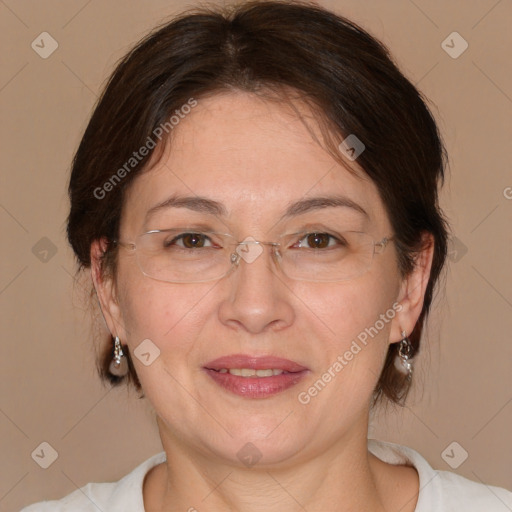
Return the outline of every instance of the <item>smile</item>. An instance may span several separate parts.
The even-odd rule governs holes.
[[[309,369],[293,361],[273,356],[252,356],[241,354],[235,354],[216,359],[207,363],[203,368],[216,385],[233,394],[251,399],[271,397],[288,389],[297,384],[309,373]]]

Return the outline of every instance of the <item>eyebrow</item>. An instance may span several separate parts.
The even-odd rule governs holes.
[[[150,208],[146,213],[145,220],[160,210],[171,208],[184,208],[201,213],[205,213],[216,216],[227,216],[227,211],[223,204],[213,200],[197,196],[191,197],[178,196],[174,195]],[[359,204],[344,196],[334,195],[336,196],[325,196],[299,200],[288,206],[280,220],[301,215],[308,212],[325,208],[340,207],[350,208],[368,217],[368,213]]]
[[[303,214],[311,211],[334,207],[343,207],[350,208],[362,214],[366,217],[370,217],[364,208],[354,201],[345,196],[335,195],[331,195],[329,196],[325,196],[303,199],[291,204],[286,210],[281,219],[281,220]]]
[[[167,199],[157,204],[149,209],[146,214],[145,218],[146,222],[152,215],[161,210],[171,208],[186,208],[190,210],[217,216],[225,216],[227,212],[226,208],[219,202],[209,199],[201,197],[194,197],[172,196]]]

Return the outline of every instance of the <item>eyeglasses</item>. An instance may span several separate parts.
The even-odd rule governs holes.
[[[278,238],[276,242],[260,242],[251,237],[239,242],[231,234],[203,231],[187,228],[178,229],[154,230],[139,235],[133,243],[124,243],[114,240],[115,244],[135,252],[137,264],[144,275],[157,280],[172,283],[199,283],[221,279],[237,268],[242,260],[249,264],[255,261],[264,252],[264,246],[270,246],[272,258],[284,275],[293,280],[319,282],[334,282],[350,280],[362,275],[370,268],[375,254],[381,253],[393,237],[385,237],[379,242],[375,242],[371,235],[363,232],[349,231],[335,234],[319,231],[307,231],[283,235]]]

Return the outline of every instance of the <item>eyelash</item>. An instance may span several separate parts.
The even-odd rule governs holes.
[[[176,236],[171,240],[170,241],[164,240],[163,246],[166,248],[172,245],[176,245],[175,242],[180,240],[182,241],[186,235],[194,235],[204,237],[210,241],[212,239],[203,233],[199,232],[183,232]],[[184,247],[178,246],[181,248],[186,249],[188,248]]]
[[[297,242],[301,242],[306,239],[313,235],[315,235],[319,236],[325,235],[330,238],[327,247],[325,248],[329,248],[333,246],[331,246],[331,241],[336,241],[335,245],[344,245],[345,241],[341,237],[333,235],[328,232],[320,231],[311,231],[313,232],[308,232],[303,235]]]
[[[326,248],[333,248],[332,241],[336,241],[334,245],[345,245],[346,243],[342,236],[336,236],[328,232],[317,230],[318,231],[303,232],[300,237],[290,248],[297,244],[301,244],[297,248],[303,247],[306,248],[315,249],[302,244],[304,240],[313,235],[320,236],[324,235],[328,237],[328,242]],[[185,247],[181,245],[177,245],[177,242],[183,241],[185,236],[190,235],[198,237],[205,237],[202,239],[208,241],[213,245],[209,245],[206,247],[214,247],[214,243],[212,239],[204,233],[190,231],[192,232],[183,232],[176,236],[171,241],[164,240],[163,244],[165,248],[172,246],[177,246],[183,249],[193,249],[190,247]]]

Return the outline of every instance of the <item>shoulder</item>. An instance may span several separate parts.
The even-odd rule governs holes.
[[[391,464],[410,465],[417,470],[419,477],[419,494],[415,512],[429,512],[433,510],[437,512],[453,512],[461,510],[468,512],[510,512],[512,508],[512,493],[505,489],[473,481],[451,472],[433,469],[425,459],[416,451],[407,447],[391,443],[369,439],[368,444],[369,451],[385,462]]]
[[[498,512],[508,512],[512,511],[512,493],[506,489],[472,481],[461,476],[447,471],[435,471],[436,477],[438,481],[436,486],[447,510],[458,510],[460,506],[466,511],[471,512],[475,511]]]
[[[165,452],[161,452],[148,459],[116,483],[90,483],[59,500],[36,503],[24,508],[19,512],[98,512],[98,510],[107,510],[111,512],[125,512],[129,510],[133,512],[144,512],[143,495],[143,483],[146,475],[150,469],[166,460]]]

